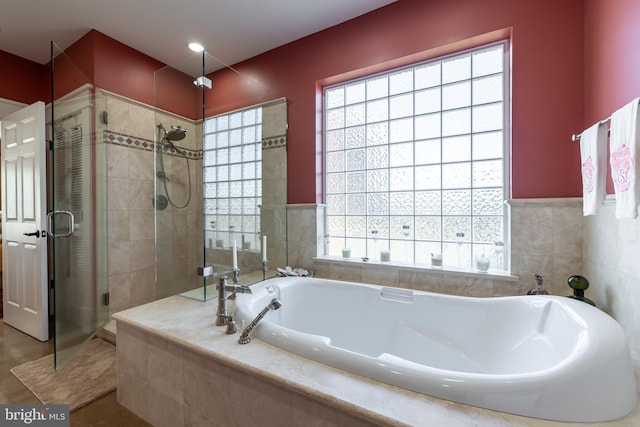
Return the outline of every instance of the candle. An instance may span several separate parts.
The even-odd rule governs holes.
[[[237,243],[235,239],[233,242],[232,261],[233,259],[233,269],[236,270],[238,269],[237,256]]]
[[[349,259],[351,256],[351,249],[348,247],[344,247],[342,250],[342,257],[346,259]]]
[[[262,260],[263,262],[267,262],[267,237],[268,236],[264,235],[262,244],[263,254]]]
[[[380,261],[383,262],[390,262],[390,251],[388,250],[381,250],[380,255]]]

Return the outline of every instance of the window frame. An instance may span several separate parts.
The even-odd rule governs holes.
[[[446,55],[434,57],[353,79],[347,79],[327,85],[322,87],[322,126],[323,171],[322,175],[323,185],[323,196],[326,205],[328,198],[328,151],[327,142],[328,124],[327,91],[340,86],[345,87],[361,82],[366,82],[379,76],[390,76],[405,70],[412,69],[432,63],[443,62],[456,57],[461,57],[502,45],[502,121],[502,194],[503,202],[509,199],[511,190],[511,80],[511,46],[509,38],[460,50]],[[508,206],[503,204],[502,213],[502,235],[504,246],[502,258],[502,267],[499,271],[510,272],[510,217]],[[368,224],[365,224],[365,247],[368,254],[371,237],[369,233]],[[325,229],[329,234],[329,210],[325,215]],[[410,215],[405,215],[412,217],[412,228],[415,228],[415,220],[417,216],[415,211]],[[440,234],[440,247],[450,241]],[[478,255],[471,250],[471,266],[463,269],[473,269],[473,258]],[[348,195],[346,180],[347,168],[345,168],[344,196]],[[419,265],[415,261],[416,248],[412,245],[413,257],[413,265]],[[421,139],[413,135],[410,141],[414,144]],[[389,209],[384,216],[390,219],[394,216]],[[397,239],[391,238],[391,230],[385,239],[390,242]],[[389,112],[386,119],[387,124],[393,120]],[[412,240],[415,246],[416,239],[414,230],[412,230]],[[441,81],[438,86],[442,90],[447,84]],[[388,92],[385,98],[389,101],[394,96]],[[472,224],[474,216],[472,211],[468,216]],[[441,210],[439,216],[442,225],[442,218],[446,216]],[[415,109],[410,117],[414,120],[417,115]],[[388,148],[391,144],[389,136],[385,144]],[[370,215],[365,209],[365,222]],[[415,95],[417,91],[414,86],[410,92]],[[345,225],[344,242],[348,238]],[[438,165],[446,164],[441,157]],[[441,115],[443,111],[442,103],[438,111]],[[329,255],[328,243],[324,255]],[[443,135],[441,131],[439,138],[442,144]],[[365,187],[365,196],[371,192]],[[346,220],[348,216],[346,210],[343,216]],[[473,243],[470,239],[467,243],[472,247]],[[470,76],[469,82],[477,77]],[[439,191],[444,191],[441,183]],[[369,100],[365,98],[363,102],[366,104]],[[475,106],[471,101],[469,108]],[[392,194],[389,188],[386,194]],[[414,157],[412,167],[416,164]],[[469,135],[476,133],[470,130]],[[391,169],[390,163],[386,168]],[[469,161],[473,165],[472,157]],[[369,169],[365,164],[365,171]],[[365,120],[364,126],[369,123]],[[328,237],[333,240],[333,235]]]

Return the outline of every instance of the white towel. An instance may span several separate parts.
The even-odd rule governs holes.
[[[616,218],[637,218],[637,208],[640,197],[640,185],[637,181],[638,174],[637,167],[637,158],[639,141],[638,124],[638,105],[640,98],[636,98],[631,102],[613,113],[611,117],[610,134],[610,159],[611,173],[614,185],[616,200]]]
[[[607,134],[607,126],[598,122],[582,132],[580,139],[581,165],[583,189],[583,216],[595,215],[600,207],[603,203],[605,195],[606,148]]]

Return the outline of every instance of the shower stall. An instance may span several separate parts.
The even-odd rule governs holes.
[[[276,267],[286,267],[286,143],[286,100],[280,99],[219,114],[208,113],[207,100],[221,96],[216,91],[216,78],[213,82],[206,77],[211,70],[224,69],[226,79],[241,79],[244,86],[264,97],[269,90],[204,51],[185,58],[178,67],[165,67],[155,72],[155,130],[154,179],[156,298],[180,293],[188,297],[205,300],[215,296],[216,276],[228,275],[231,280],[233,267],[239,268],[241,281],[246,284],[261,280],[266,240],[268,247],[268,274],[273,274]]]
[[[246,284],[262,279],[263,237],[268,236],[269,276],[278,267],[286,267],[286,100],[279,99],[216,115],[207,111],[207,99],[218,95],[206,75],[220,69],[233,79],[241,79],[243,88],[255,91],[257,99],[268,99],[268,90],[204,52],[187,57],[178,67],[164,67],[154,73],[154,104],[150,105],[98,87],[67,54],[52,42],[51,55],[52,102],[47,115],[51,155],[48,161],[48,209],[51,215],[50,261],[49,269],[52,282],[56,367],[62,366],[105,324],[113,313],[171,295],[179,294],[202,300],[213,298],[216,276],[230,273],[233,266],[233,244],[235,240],[241,281]],[[203,267],[213,267],[213,276],[205,277],[201,272],[210,270]]]

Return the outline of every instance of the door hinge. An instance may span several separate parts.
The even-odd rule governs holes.
[[[108,125],[108,112],[103,110],[101,116],[103,124]]]
[[[107,292],[103,294],[103,305],[108,306],[109,304],[110,296],[109,292]]]
[[[49,282],[49,287],[52,291],[55,287],[55,280],[53,279],[52,278]]]
[[[53,151],[53,140],[50,139],[48,140],[47,141],[49,145],[49,150],[52,151]]]

